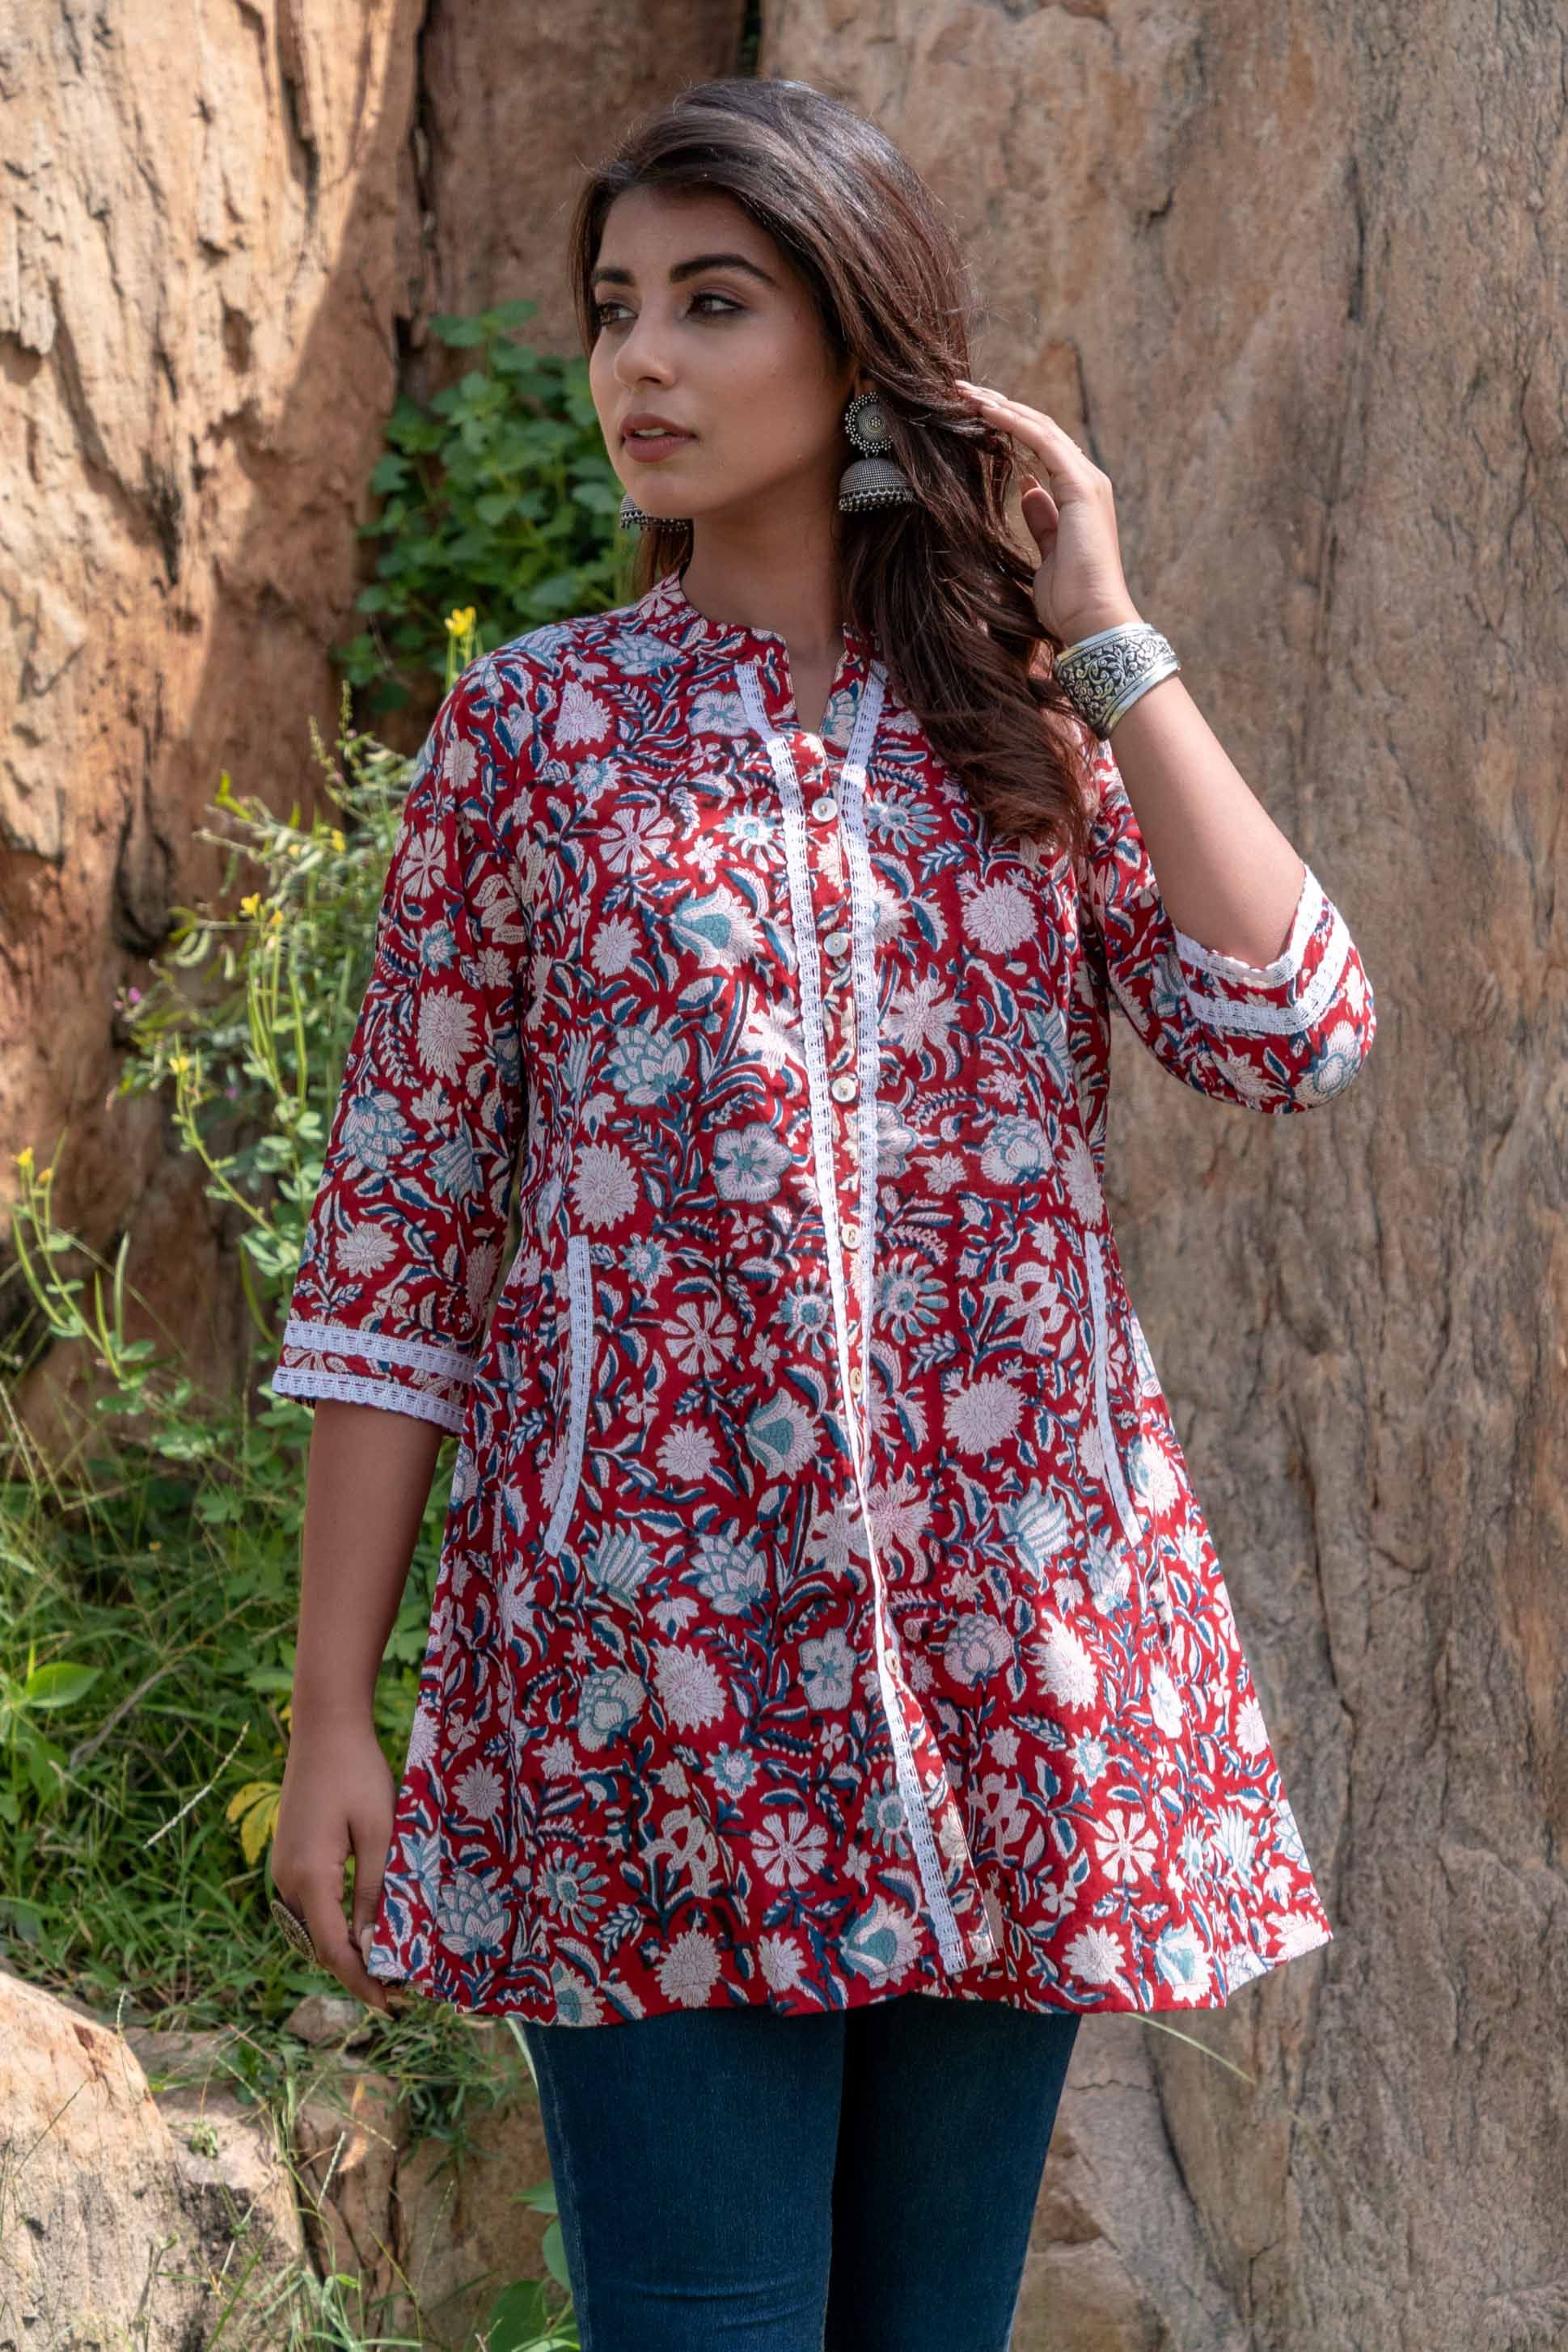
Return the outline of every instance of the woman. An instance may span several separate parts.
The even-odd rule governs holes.
[[[599,2352],[730,2343],[868,2348],[1005,2345],[1062,2074],[1083,2012],[1206,2007],[1331,1933],[1269,1742],[1205,1521],[1122,1272],[1102,1192],[1111,1003],[1170,1071],[1222,1104],[1277,1113],[1326,1102],[1360,1068],[1375,1032],[1371,990],[1342,917],[1222,752],[1123,580],[1110,482],[1051,416],[968,383],[964,269],[928,191],[874,127],[805,84],[734,79],[688,89],[591,179],[573,222],[574,274],[599,419],[643,541],[640,594],[618,609],[536,628],[467,667],[442,705],[413,779],[274,1387],[318,1402],[309,1469],[298,1670],[274,1874],[324,1965],[377,2006],[394,1979],[473,2012],[517,2014],[535,2066],[584,2345]],[[460,1437],[416,1723],[396,1791],[371,1727],[373,1683],[444,1429]],[[1013,441],[1029,450],[1023,553],[1006,522]],[[521,1238],[492,1309],[516,1176]],[[340,1908],[349,1850],[361,1964]]]

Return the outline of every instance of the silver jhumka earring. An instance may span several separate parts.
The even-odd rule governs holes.
[[[689,518],[667,518],[652,516],[637,507],[629,491],[624,496],[618,514],[618,527],[624,530],[650,528],[664,523],[672,527],[688,521]]]
[[[847,404],[843,419],[844,429],[856,446],[865,454],[851,461],[840,478],[838,505],[841,511],[858,511],[915,501],[915,489],[899,465],[885,455],[893,446],[875,393],[864,391],[854,395]]]
[[[846,405],[842,428],[862,454],[847,465],[840,478],[838,505],[841,511],[862,511],[915,501],[917,493],[902,467],[886,454],[893,448],[875,393],[868,390],[855,394]],[[653,517],[638,508],[628,490],[623,497],[617,520],[621,529],[644,529],[662,521],[680,522],[690,519]]]

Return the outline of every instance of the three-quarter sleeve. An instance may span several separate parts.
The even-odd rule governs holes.
[[[518,706],[490,656],[470,666],[448,691],[414,765],[377,917],[371,974],[357,1017],[272,1380],[274,1392],[311,1401],[328,1397],[386,1407],[459,1432],[502,1251],[524,1112],[520,977],[528,926],[497,811],[515,779]]]
[[[1108,742],[1098,742],[1091,767],[1101,798],[1091,837],[1082,902],[1114,1000],[1144,1044],[1168,1070],[1205,1095],[1249,1108],[1272,1112],[1306,1109],[1343,1093],[1364,1064],[1376,1033],[1373,990],[1347,924],[1310,867],[1306,867],[1287,942],[1271,963],[1257,967],[1216,950],[1177,928],[1167,910],[1127,792]]]

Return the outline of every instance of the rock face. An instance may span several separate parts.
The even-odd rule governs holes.
[[[1172,2039],[1091,2020],[1081,2039],[1019,2328],[1051,2343],[1511,2352],[1568,2343],[1567,1587],[1563,1541],[1568,1369],[1562,782],[1568,628],[1567,169],[1560,24],[1545,7],[1233,9],[1211,0],[1066,0],[1060,5],[765,0],[761,70],[808,78],[873,112],[929,174],[974,255],[989,310],[974,372],[1059,416],[1112,476],[1133,594],[1174,639],[1199,708],[1349,919],[1378,994],[1380,1043],[1351,1095],[1316,1115],[1270,1121],[1188,1097],[1121,1039],[1112,1201],[1136,1301],[1205,1500],[1337,1938],[1194,2027],[1246,2079]],[[347,633],[369,466],[431,308],[532,294],[539,341],[575,347],[559,252],[576,170],[641,103],[736,62],[740,8],[517,9],[283,0],[272,10],[77,10],[61,1],[15,14],[5,36],[9,245],[0,267],[0,323],[12,416],[0,516],[10,711],[0,796],[7,990],[4,1132],[47,1153],[68,1123],[63,1213],[100,1246],[132,1224],[131,1276],[217,1365],[232,1354],[239,1297],[217,1242],[165,1252],[165,1234],[209,1230],[149,1104],[107,1115],[109,996],[212,873],[190,835],[223,767],[284,805],[310,788],[303,712],[336,709],[326,645]],[[47,1423],[49,1368],[23,1399]]]
[[[183,2352],[232,2335],[262,2352],[284,2352],[309,2332],[318,2301],[313,2281],[335,2275],[334,2309],[366,2339],[417,2344],[430,2352],[465,2352],[506,2283],[546,2274],[540,2246],[549,2218],[513,2200],[549,2175],[537,2098],[530,2085],[469,2120],[461,2161],[444,2140],[412,2141],[395,2083],[344,2047],[371,2013],[347,2000],[319,2005],[349,2018],[336,2047],[298,2011],[287,2026],[323,2054],[303,2079],[291,2131],[236,2091],[228,2032],[172,2033],[133,2025],[121,2033],[87,2011],[0,1970],[0,2352],[99,2352],[132,2340],[148,2352]],[[499,2042],[505,2031],[494,2021],[480,2029]]]
[[[1563,793],[1568,591],[1568,142],[1560,20],[1543,9],[1260,8],[1083,0],[1051,8],[779,0],[766,12],[761,68],[841,89],[915,153],[974,250],[992,308],[976,375],[1055,414],[1112,477],[1132,593],[1176,643],[1188,687],[1233,758],[1343,909],[1365,957],[1380,1009],[1380,1041],[1352,1094],[1324,1112],[1276,1121],[1186,1097],[1124,1034],[1115,1076],[1113,1206],[1134,1296],[1206,1503],[1336,1937],[1193,2029],[1259,2085],[1165,2038],[1150,2051],[1174,2157],[1246,2343],[1380,2351],[1568,2345],[1568,1578],[1564,1572],[1568,1364]],[[1174,2343],[1226,2341],[1167,2299]]]
[[[175,2074],[156,2099],[133,2040],[5,1972],[0,1972],[0,2347],[6,2352],[86,2352],[132,2340],[151,2352],[180,2352],[205,2341],[219,2317],[260,2352],[287,2342],[287,2310],[271,2307],[274,2284],[302,2258],[300,2221],[288,2173],[274,2149],[266,2118],[211,2078],[187,2036],[172,2050],[142,2045],[149,2069],[169,2064]]]

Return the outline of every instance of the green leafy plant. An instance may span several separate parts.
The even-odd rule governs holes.
[[[57,1221],[54,1169],[18,1152],[10,1240],[34,1308],[33,1337],[89,1364],[95,1391],[59,1456],[47,1463],[13,1412],[9,1445],[16,1468],[0,1505],[0,1810],[10,1836],[0,1920],[31,1952],[38,1979],[99,2000],[126,1990],[147,2013],[194,1999],[213,2023],[234,1989],[275,2009],[304,1989],[264,1921],[264,1871],[285,1749],[309,1407],[258,1390],[277,1354],[280,1307],[298,1261],[352,1026],[370,971],[376,911],[413,763],[349,723],[347,688],[336,761],[312,729],[328,805],[308,822],[236,795],[225,773],[214,808],[226,827],[202,833],[230,854],[215,903],[181,910],[144,991],[126,991],[114,1010],[128,1053],[118,1092],[163,1097],[179,1151],[194,1159],[232,1250],[248,1314],[253,1380],[210,1393],[127,1272],[130,1234],[106,1260]],[[437,1482],[376,1696],[377,1727],[394,1765],[405,1748],[425,1643],[443,1508]],[[448,639],[452,671],[473,652],[470,633]],[[206,1945],[212,1977],[197,1994],[196,1946]]]
[[[437,316],[431,331],[445,347],[473,352],[475,363],[425,405],[405,395],[398,400],[385,428],[385,451],[370,478],[382,509],[361,534],[380,542],[374,578],[355,600],[369,626],[333,653],[371,717],[424,692],[443,667],[443,616],[456,604],[474,608],[476,648],[483,652],[531,627],[623,600],[630,561],[617,542],[615,520],[623,493],[605,451],[582,357],[540,353],[513,332],[538,307],[521,299],[468,316]]]

